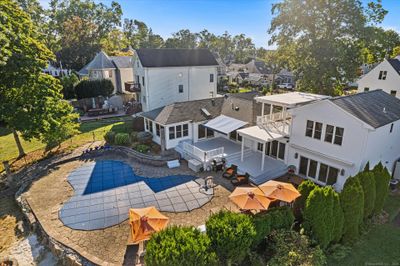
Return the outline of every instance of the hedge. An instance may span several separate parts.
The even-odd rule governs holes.
[[[374,168],[372,172],[373,172],[375,181],[376,195],[375,203],[373,212],[378,215],[382,210],[389,191],[389,184],[391,177],[389,173],[386,168],[385,169],[381,163],[378,163]]]
[[[105,141],[110,144],[113,144],[115,140],[115,137],[116,133],[112,131],[108,131],[104,136]]]
[[[115,136],[115,144],[118,145],[125,146],[130,144],[130,138],[128,133],[117,133]]]
[[[364,193],[364,219],[366,219],[372,215],[375,206],[376,194],[376,190],[375,177],[373,172],[364,170],[364,171],[358,174],[357,177],[358,177]]]
[[[211,241],[212,250],[214,250],[217,254],[221,264],[225,264],[229,265],[234,264],[240,264],[249,252],[254,238],[256,236],[256,232],[250,216],[243,214],[226,211],[222,211],[210,216],[206,223],[207,233]]]
[[[301,196],[296,199],[294,205],[294,212],[296,216],[297,219],[300,220],[302,219],[302,215],[305,205],[307,199],[312,190],[313,190],[317,187],[318,187],[315,183],[309,180],[305,180],[299,185],[298,190],[300,192]]]
[[[152,236],[146,246],[145,265],[152,266],[163,266],[198,265],[198,266],[217,265],[217,257],[215,252],[211,249],[210,240],[207,235],[192,227],[181,227],[173,226],[152,235]]]
[[[104,79],[100,79],[96,80],[83,80],[75,86],[75,92],[78,99],[89,98],[96,97],[100,95],[107,97],[114,91],[114,87],[111,81],[112,80]]]

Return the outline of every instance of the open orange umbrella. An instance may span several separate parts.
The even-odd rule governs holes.
[[[232,193],[229,197],[240,209],[245,210],[266,210],[272,200],[267,198],[265,195],[259,188],[255,187],[237,187]]]
[[[279,200],[290,203],[291,202],[301,195],[298,191],[292,184],[288,183],[271,180],[266,182],[259,186],[260,189],[264,192],[266,196],[270,198]]]
[[[129,211],[130,226],[131,228],[131,233],[129,241],[129,244],[136,244],[144,240],[148,240],[154,232],[157,232],[163,229],[167,226],[169,219],[158,211],[155,207],[149,207],[145,208],[131,209]]]

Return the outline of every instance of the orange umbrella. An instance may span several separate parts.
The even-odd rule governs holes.
[[[136,244],[144,240],[148,240],[154,232],[157,232],[163,229],[167,226],[169,219],[158,211],[155,207],[146,207],[148,208],[130,209],[129,211],[129,215],[131,231],[131,234],[129,242],[131,244]]]
[[[266,182],[259,186],[260,189],[264,192],[267,197],[287,202],[291,202],[301,195],[298,191],[292,184],[288,183],[271,180]]]
[[[232,193],[229,197],[236,205],[243,210],[266,210],[272,200],[267,198],[265,195],[259,188],[255,187],[237,187]]]

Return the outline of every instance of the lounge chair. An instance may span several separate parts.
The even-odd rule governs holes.
[[[237,173],[237,166],[233,164],[228,168],[226,169],[225,170],[222,176],[225,178],[230,179],[236,175]]]
[[[249,183],[249,178],[250,176],[246,171],[245,175],[236,175],[236,177],[235,178],[231,180],[231,183],[235,186],[237,186],[247,184]]]

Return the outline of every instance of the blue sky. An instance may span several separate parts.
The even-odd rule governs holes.
[[[164,38],[168,38],[172,33],[182,29],[188,28],[192,31],[197,32],[206,29],[216,34],[221,34],[226,30],[232,35],[243,33],[252,38],[257,47],[267,47],[268,38],[267,32],[271,19],[271,4],[277,0],[117,0],[121,5],[124,13],[124,17],[135,19],[145,22],[148,26],[152,28],[154,33],[160,34]],[[381,26],[385,28],[389,28],[400,32],[400,0],[383,0],[383,5],[389,12]],[[99,2],[109,5],[112,0],[96,0]],[[40,0],[44,6],[48,5],[49,0]],[[363,2],[368,2],[368,0],[363,0]]]

